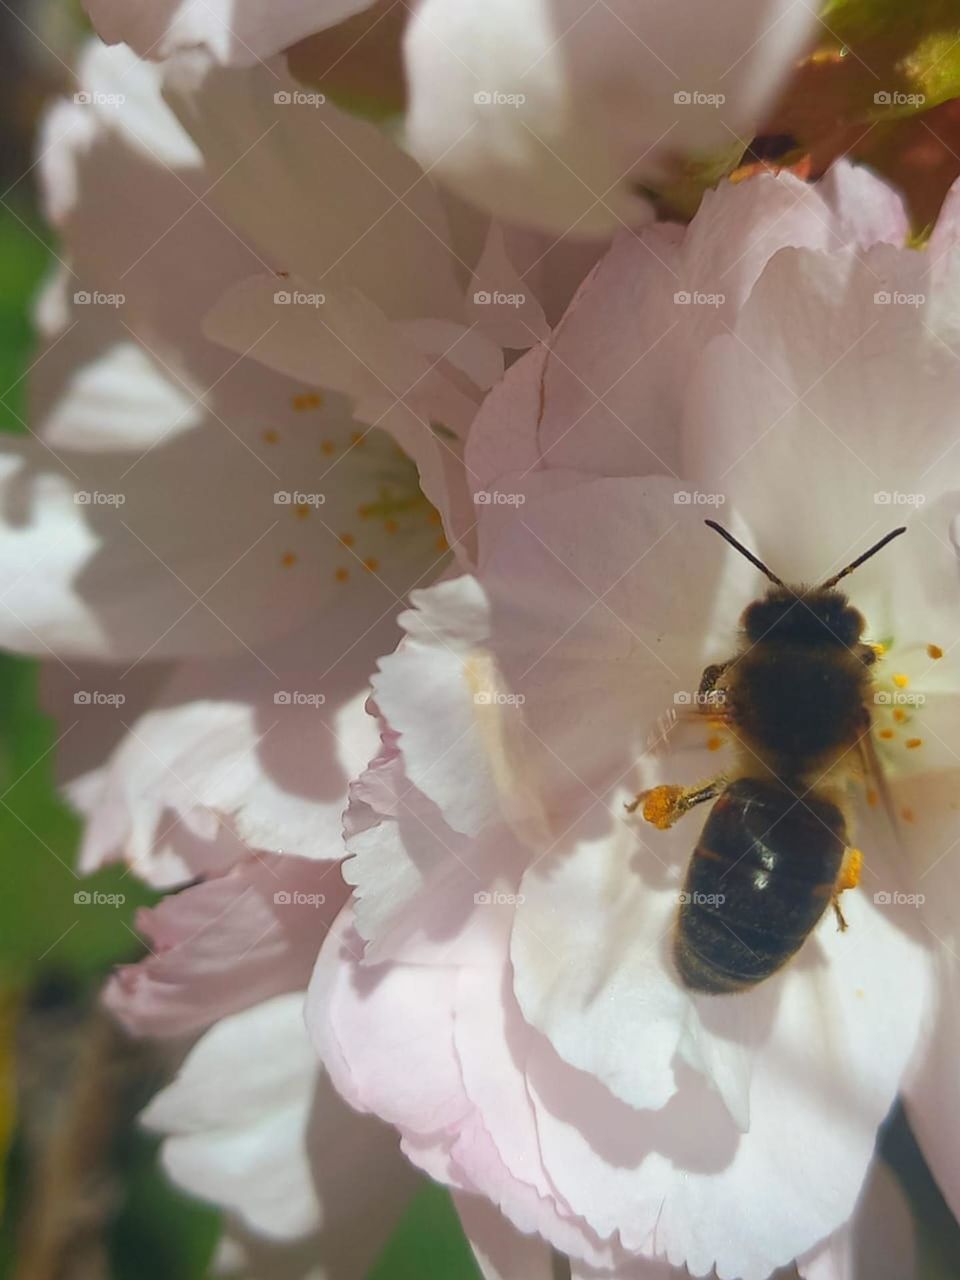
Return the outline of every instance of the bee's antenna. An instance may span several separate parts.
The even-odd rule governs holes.
[[[830,589],[843,578],[848,575],[897,537],[906,532],[907,526],[901,526],[888,533],[868,550],[832,577],[822,584],[821,589]]]
[[[769,568],[732,536],[729,532],[716,522],[712,520],[705,520],[705,524],[718,533],[756,567],[771,581],[777,586],[786,587],[781,579],[771,572]]]

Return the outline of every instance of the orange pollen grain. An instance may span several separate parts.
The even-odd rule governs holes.
[[[718,751],[724,744],[724,739],[719,736],[711,736],[706,743],[707,749],[711,751]]]
[[[940,646],[930,643],[927,647],[926,651],[929,657],[934,660],[942,659],[943,655],[943,651]]]
[[[441,521],[440,513],[432,508],[428,516],[428,523],[435,525],[439,524]]]
[[[327,456],[332,455],[335,451],[335,444],[331,441],[325,440],[321,442],[321,451]]]
[[[867,792],[866,796],[868,805],[875,808],[879,801],[879,797],[877,791],[871,788]]]
[[[295,553],[287,552],[281,557],[281,564],[285,567],[291,567],[297,562],[297,557]]]
[[[914,811],[908,807],[903,807],[900,812],[900,814],[904,821],[912,823],[915,819]]]
[[[892,678],[893,682],[898,688],[903,689],[907,688],[910,682],[909,677],[903,674],[894,674]]]
[[[435,545],[437,552],[446,552],[449,548],[449,544],[445,536],[441,534],[437,540]]]
[[[267,428],[262,433],[262,438],[265,443],[272,444],[278,443],[279,435],[278,431],[272,428]]]
[[[893,739],[895,735],[894,730],[885,728],[880,730],[878,736],[883,739],[888,740]]]
[[[297,504],[294,509],[296,517],[300,519],[304,519],[308,517],[310,513],[310,507],[306,504]]]
[[[370,572],[375,572],[379,567],[379,561],[375,558],[370,558],[364,559],[363,563],[366,570]]]
[[[334,574],[336,581],[343,583],[347,581],[349,577],[349,570],[343,566],[336,569]]]
[[[922,739],[918,738],[912,738],[907,740],[905,744],[908,749],[914,749],[919,748],[922,744]]]
[[[295,395],[292,399],[292,405],[295,411],[301,412],[306,410],[318,408],[323,404],[323,398],[319,393],[313,392]]]
[[[892,713],[894,720],[898,723],[904,723],[907,718],[907,713],[901,708],[895,708]]]
[[[351,435],[351,443],[357,447],[362,447],[365,443],[365,434],[358,432],[353,432]]]
[[[398,522],[392,519],[385,520],[384,528],[388,534],[397,534],[399,527]]]
[[[346,547],[353,547],[355,540],[355,536],[351,533],[347,532],[340,535],[339,540],[342,545]]]

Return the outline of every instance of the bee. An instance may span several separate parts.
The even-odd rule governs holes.
[[[787,585],[716,521],[705,522],[761,571],[773,585],[741,615],[741,649],[732,659],[704,669],[697,703],[729,726],[738,745],[738,765],[728,773],[689,788],[664,784],[642,793],[626,808],[665,830],[695,805],[715,799],[688,866],[674,935],[673,960],[685,986],[700,993],[729,993],[751,989],[781,968],[797,953],[831,902],[841,929],[847,928],[839,903],[839,893],[858,884],[862,856],[850,843],[844,804],[857,759],[887,797],[871,737],[872,670],[880,650],[862,640],[867,622],[836,584],[906,530],[898,527],[820,586]]]

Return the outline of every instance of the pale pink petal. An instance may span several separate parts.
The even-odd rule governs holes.
[[[361,1280],[384,1244],[415,1186],[415,1177],[399,1155],[393,1135],[376,1121],[358,1116],[343,1104],[320,1069],[303,1027],[303,994],[294,992],[267,1001],[221,1021],[199,1041],[187,1057],[176,1080],[154,1099],[144,1114],[145,1124],[168,1135],[161,1151],[165,1170],[185,1189],[224,1208],[242,1224],[237,1240],[250,1274],[273,1280],[278,1274],[298,1276],[308,1260],[326,1275]]]
[[[99,794],[83,841],[82,864],[88,869],[121,857],[136,867],[137,874],[157,884],[181,881],[197,874],[195,841],[177,865],[168,846],[184,825],[213,839],[224,827],[235,839],[224,851],[232,862],[237,845],[334,861],[342,856],[341,823],[348,784],[376,748],[376,729],[363,707],[369,666],[377,649],[392,642],[395,632],[389,600],[345,597],[335,620],[316,623],[271,647],[265,662],[248,655],[214,664],[188,663],[176,669],[145,714],[123,716],[125,735],[101,773]]]
[[[246,234],[271,266],[304,280],[309,290],[333,294],[356,288],[391,319],[425,316],[463,320],[463,305],[447,243],[447,224],[441,203],[419,168],[383,131],[324,102],[313,106],[295,100],[304,91],[279,60],[241,72],[223,71],[196,57],[171,64],[163,78],[168,98],[202,154],[210,190],[207,201]]]
[[[137,923],[151,954],[138,964],[121,966],[106,987],[105,1004],[133,1034],[170,1037],[187,1034],[275,995],[306,986],[319,943],[343,903],[346,892],[336,869],[297,859],[263,855],[165,899],[154,909],[141,911]]]

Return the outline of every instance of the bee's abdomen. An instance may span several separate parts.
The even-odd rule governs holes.
[[[740,779],[725,789],[711,811],[689,865],[677,925],[674,956],[682,981],[692,989],[714,993],[730,992],[753,986],[775,972],[796,953],[829,904],[843,860],[846,838],[844,816],[834,804],[802,792],[767,781]]]

